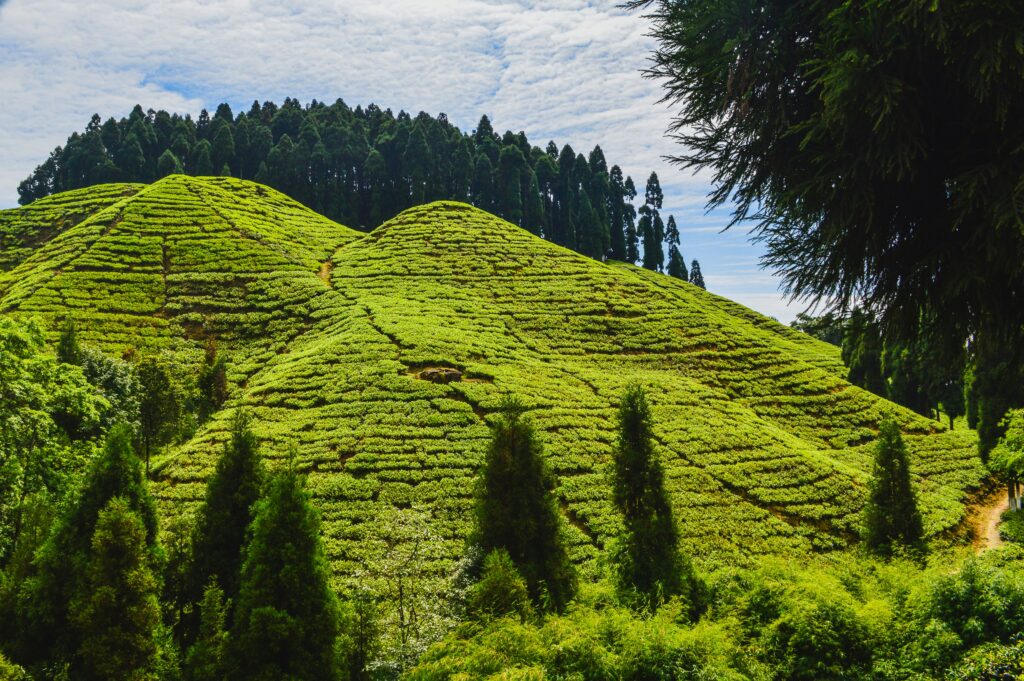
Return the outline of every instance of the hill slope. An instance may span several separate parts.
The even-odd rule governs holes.
[[[870,470],[871,443],[882,415],[895,415],[907,434],[928,532],[946,531],[961,522],[964,494],[983,476],[970,433],[952,431],[846,383],[835,349],[689,284],[623,264],[602,264],[561,248],[470,206],[445,201],[411,209],[364,236],[307,211],[276,192],[247,182],[172,176],[105,207],[45,243],[0,280],[0,311],[42,315],[52,322],[73,314],[87,339],[113,352],[128,343],[193,353],[209,335],[231,351],[234,389],[229,407],[246,405],[271,458],[283,458],[293,446],[323,515],[329,552],[339,578],[367,569],[395,538],[385,517],[425,516],[440,540],[430,556],[440,574],[459,555],[468,526],[475,476],[487,439],[486,419],[503,394],[511,391],[526,400],[545,438],[577,560],[588,562],[618,529],[607,482],[617,400],[629,380],[649,385],[658,440],[686,548],[703,557],[722,558],[840,548],[854,536]],[[167,454],[159,469],[158,494],[166,513],[177,512],[199,499],[230,419],[225,409],[190,441]],[[463,380],[442,385],[423,379],[421,371],[433,367],[458,368]],[[37,204],[0,214],[10,225]]]

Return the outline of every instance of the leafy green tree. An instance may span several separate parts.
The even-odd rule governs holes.
[[[117,423],[126,423],[134,429],[138,427],[139,405],[142,389],[135,372],[134,366],[120,358],[110,357],[93,348],[86,346],[80,350],[79,364],[86,379],[110,405],[101,415],[100,423],[104,430],[108,430]]]
[[[57,357],[60,362],[73,365],[79,365],[81,360],[81,347],[78,341],[76,329],[73,319],[68,318],[62,327],[56,350]]]
[[[19,646],[26,660],[39,661],[47,659],[68,661],[79,647],[78,629],[71,625],[68,608],[74,599],[81,599],[87,590],[93,539],[100,513],[113,498],[119,497],[141,520],[152,565],[162,562],[162,553],[157,542],[157,519],[155,505],[147,489],[141,465],[132,448],[130,428],[119,424],[108,433],[104,450],[92,463],[73,502],[67,506],[35,559],[35,573],[22,587],[19,617],[22,636]]]
[[[337,679],[337,671],[334,651],[339,629],[339,611],[335,595],[329,585],[329,571],[320,538],[319,518],[298,474],[290,469],[276,474],[270,481],[266,496],[258,503],[246,549],[239,592],[229,639],[229,679],[262,680],[293,678],[312,681]]]
[[[1023,506],[1019,489],[1021,480],[1024,479],[1024,409],[1010,410],[1004,419],[1003,427],[1005,431],[1003,436],[992,452],[989,461],[989,467],[1007,485],[1008,505],[1010,509],[1020,510]]]
[[[24,505],[32,495],[43,493],[58,501],[73,487],[92,452],[92,445],[82,437],[94,433],[109,406],[86,381],[79,368],[59,362],[46,348],[43,330],[34,322],[22,323],[0,315],[0,462],[0,562],[16,549],[22,529]]]
[[[166,366],[154,358],[145,358],[138,368],[138,379],[143,390],[139,403],[139,434],[144,455],[146,475],[149,476],[151,451],[171,441],[176,436],[180,413],[180,402],[171,376]]]
[[[804,312],[798,313],[790,326],[822,341],[840,347],[842,346],[845,332],[846,319],[831,311],[817,317],[812,316]]]
[[[890,419],[880,423],[879,438],[875,448],[873,472],[869,487],[869,497],[864,511],[865,523],[865,543],[871,551],[882,556],[891,556],[900,547],[916,551],[924,548],[924,535],[922,517],[917,506],[917,499],[911,483],[908,453],[896,423]]]
[[[1024,346],[1024,231],[1020,227],[1021,178],[1024,167],[1024,129],[1016,122],[1024,104],[1024,60],[1015,45],[1024,21],[1024,4],[989,0],[878,2],[719,3],[714,0],[637,0],[628,4],[649,9],[659,45],[650,76],[663,78],[667,100],[679,106],[671,131],[686,150],[676,161],[686,169],[711,171],[715,178],[708,206],[735,205],[734,221],[755,220],[755,235],[767,246],[766,264],[781,274],[790,295],[824,301],[844,310],[860,304],[906,341],[916,337],[921,318],[933,320],[945,348],[955,355],[969,342],[982,364],[1013,363],[974,386],[991,407],[979,412],[983,453],[994,445],[1005,409],[1024,403],[1018,381],[1024,358],[1007,350]]]
[[[146,526],[130,501],[121,497],[113,497],[97,516],[86,573],[86,587],[72,604],[70,619],[78,631],[79,647],[72,665],[73,678],[102,681],[157,679],[154,669],[157,657],[157,632],[160,622],[160,611],[157,597],[158,584],[151,569]]]
[[[230,166],[235,158],[235,143],[231,125],[223,124],[218,127],[213,137],[210,150],[212,167],[217,168],[228,167],[228,172],[223,174],[230,175]]]
[[[555,482],[545,462],[543,448],[530,421],[524,417],[524,406],[510,397],[502,403],[498,416],[492,425],[491,441],[482,474],[477,504],[475,541],[486,554],[498,549],[506,550],[526,581],[532,598],[542,609],[563,610],[576,590],[576,576],[562,540],[560,517],[553,491]]]
[[[214,580],[227,599],[234,601],[238,599],[246,534],[254,516],[256,502],[259,500],[265,476],[259,453],[258,441],[250,428],[248,419],[241,411],[235,414],[230,440],[226,443],[212,475],[207,482],[205,499],[199,511],[192,539],[192,558],[185,577],[186,592],[181,597],[185,604],[198,602],[209,584]],[[184,641],[189,644],[195,637],[195,621],[185,621]],[[230,619],[231,610],[229,606],[226,611]]]
[[[700,265],[698,261],[695,258],[691,263],[689,278],[690,283],[702,289],[706,289],[705,283]]]
[[[620,593],[641,607],[656,607],[672,596],[681,595],[694,606],[691,590],[692,570],[679,551],[679,537],[668,495],[664,485],[664,472],[653,444],[652,417],[644,389],[637,384],[626,389],[621,401],[618,418],[618,438],[614,456],[613,499],[624,519],[625,529],[615,553],[616,576]]]
[[[184,171],[181,161],[169,147],[162,153],[157,162],[157,176],[160,178],[173,174],[182,174]]]
[[[485,620],[498,617],[513,616],[524,622],[532,616],[533,611],[527,584],[520,574],[508,553],[503,549],[497,549],[490,552],[484,559],[482,574],[480,580],[471,588],[467,598],[467,612],[472,618]]]

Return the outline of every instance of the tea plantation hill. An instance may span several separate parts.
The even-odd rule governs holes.
[[[505,392],[524,398],[543,434],[577,561],[588,567],[618,529],[607,481],[617,399],[630,380],[649,385],[658,443],[686,549],[703,560],[732,560],[769,553],[790,555],[845,547],[855,533],[870,471],[871,444],[883,415],[895,415],[907,435],[928,534],[946,533],[962,522],[966,493],[984,477],[971,433],[944,427],[846,383],[835,349],[692,285],[625,264],[595,262],[467,205],[444,201],[411,209],[366,235],[327,221],[273,190],[241,180],[171,176],[147,187],[97,187],[50,198],[0,214],[0,237],[36,249],[0,274],[0,312],[40,316],[53,328],[73,316],[84,341],[117,353],[129,344],[160,352],[183,365],[198,361],[204,339],[211,336],[232,356],[230,403],[189,441],[167,452],[158,463],[156,489],[164,514],[179,513],[199,500],[235,407],[246,406],[268,457],[281,461],[292,451],[305,471],[323,517],[326,544],[338,579],[368,570],[395,540],[390,519],[425,515],[440,541],[431,544],[430,567],[445,575],[463,550],[476,474],[488,437],[487,418]],[[456,368],[462,377],[447,383],[425,380],[425,369]]]

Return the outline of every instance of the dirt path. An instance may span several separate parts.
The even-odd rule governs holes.
[[[970,515],[970,520],[974,533],[973,543],[976,553],[1003,545],[1003,541],[999,535],[998,526],[1002,512],[1008,508],[1008,503],[1006,489],[998,488],[981,503],[973,509]]]

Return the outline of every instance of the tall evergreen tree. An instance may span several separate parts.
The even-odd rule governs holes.
[[[691,264],[689,279],[690,283],[703,289],[706,289],[706,287],[699,262],[695,258]]]
[[[624,520],[625,530],[615,553],[618,587],[626,598],[643,607],[655,607],[671,596],[682,595],[692,603],[691,585],[692,569],[679,552],[678,533],[667,492],[664,486],[664,473],[653,444],[650,408],[643,387],[636,385],[627,389],[621,401],[618,419],[618,439],[614,455],[613,497]]]
[[[188,648],[185,658],[185,678],[189,681],[221,681],[227,668],[227,638],[226,605],[224,601],[224,594],[214,580],[204,590],[202,600],[198,606],[201,620],[196,642]]]
[[[112,498],[119,497],[140,517],[145,531],[146,544],[155,564],[162,557],[157,542],[157,519],[155,505],[147,489],[141,465],[132,448],[130,429],[122,424],[112,428],[108,434],[103,452],[95,459],[74,500],[62,514],[35,560],[36,574],[23,585],[19,618],[24,640],[21,647],[27,660],[40,661],[45,659],[69,661],[79,646],[78,630],[70,624],[69,607],[72,601],[88,589],[85,579],[91,559],[92,541],[100,512]]]
[[[198,414],[200,421],[205,421],[214,412],[222,407],[228,397],[227,366],[227,361],[225,356],[217,351],[217,345],[215,340],[209,339],[205,348],[205,360],[197,378],[197,386],[199,393]]]
[[[626,262],[633,264],[639,261],[640,257],[639,250],[639,236],[640,232],[637,227],[635,222],[636,216],[636,211],[632,204],[637,194],[635,186],[631,177],[627,177],[624,184],[624,194],[626,202],[624,208]]]
[[[883,556],[891,556],[900,547],[918,551],[923,548],[923,527],[922,518],[917,506],[917,499],[911,483],[908,453],[896,423],[890,419],[880,423],[879,438],[875,448],[874,466],[869,488],[869,496],[865,509],[865,543],[871,551]]]
[[[848,382],[880,395],[886,395],[887,391],[882,372],[881,361],[883,346],[880,331],[874,321],[866,312],[855,308],[846,325],[842,345],[842,358],[848,369]]]
[[[680,279],[684,281],[688,281],[688,274],[684,260],[677,246],[674,244],[669,247],[669,255],[667,267],[667,274]]]
[[[211,176],[215,174],[215,168],[212,157],[212,148],[209,141],[204,139],[199,141],[194,150],[192,168],[193,174],[200,176]]]
[[[321,543],[319,518],[298,474],[292,470],[284,470],[271,478],[266,496],[258,503],[245,553],[240,588],[229,638],[229,680],[252,681],[293,678],[308,681],[327,681],[337,679],[338,673],[335,656],[335,645],[339,630],[339,611],[335,595],[329,585],[329,570]]]
[[[74,321],[69,317],[63,325],[56,350],[56,354],[59,361],[66,364],[79,365],[82,358],[82,351],[78,341],[76,327]]]
[[[257,439],[250,429],[247,417],[239,411],[235,417],[230,440],[226,443],[212,475],[207,482],[205,500],[199,510],[192,541],[192,559],[185,578],[186,593],[181,596],[185,603],[197,603],[210,583],[216,581],[226,598],[235,601],[238,596],[246,533],[251,523],[264,481],[264,473],[259,454]],[[183,623],[182,639],[188,644],[193,640],[197,623],[194,617]]]
[[[157,162],[157,177],[162,178],[172,174],[180,174],[184,172],[182,165],[179,159],[169,147],[162,153]]]
[[[98,515],[85,574],[86,586],[71,607],[71,619],[78,632],[80,643],[72,665],[73,678],[89,681],[134,681],[144,679],[156,679],[157,632],[160,622],[157,581],[152,572],[145,524],[129,500],[122,497],[113,497]]]
[[[149,475],[151,450],[168,442],[176,435],[180,413],[180,403],[170,375],[166,367],[155,359],[147,357],[140,365],[138,370],[139,382],[143,390],[139,405],[139,435],[144,456],[146,475]]]
[[[554,479],[545,462],[543,448],[531,423],[524,415],[524,408],[520,402],[510,398],[505,400],[492,427],[491,441],[483,470],[477,504],[475,540],[485,555],[497,549],[506,550],[526,581],[534,601],[544,609],[563,610],[576,590],[576,576],[562,540],[560,516],[553,493]]]

